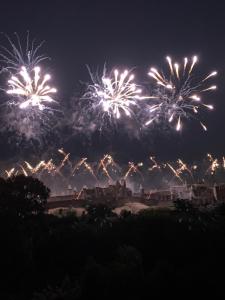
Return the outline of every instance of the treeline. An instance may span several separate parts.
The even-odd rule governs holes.
[[[157,299],[165,295],[166,297],[177,296],[182,299],[186,296],[196,297],[197,293],[209,295],[213,293],[213,300],[224,290],[225,278],[225,205],[221,204],[210,208],[196,208],[186,201],[176,200],[174,210],[159,209],[143,211],[136,215],[125,212],[118,217],[105,205],[91,206],[87,208],[88,213],[78,218],[73,212],[65,216],[54,216],[45,213],[46,202],[50,191],[39,181],[30,177],[17,176],[0,182],[0,299],[8,300],[21,299],[43,300],[124,299]]]

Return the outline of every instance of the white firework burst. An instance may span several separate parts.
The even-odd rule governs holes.
[[[40,68],[37,66],[29,73],[24,65],[18,75],[20,76],[12,76],[10,80],[8,80],[9,88],[6,92],[19,100],[19,106],[21,109],[25,109],[29,107],[29,106],[36,107],[42,111],[46,106],[44,104],[49,103],[54,101],[52,95],[58,91],[54,88],[52,88],[47,84],[51,77],[49,74],[46,74],[42,77],[40,73]]]
[[[199,112],[200,108],[206,108],[210,110],[214,108],[212,104],[206,104],[202,101],[201,96],[204,92],[211,91],[216,89],[216,85],[207,85],[208,80],[217,75],[216,70],[210,73],[201,80],[197,80],[193,75],[193,69],[198,60],[197,56],[195,56],[190,60],[184,57],[184,61],[181,66],[177,63],[173,63],[171,57],[166,57],[169,68],[169,74],[167,75],[160,72],[155,68],[151,68],[148,74],[153,79],[157,86],[153,90],[153,94],[151,98],[154,98],[153,103],[149,106],[148,113],[150,116],[145,124],[148,125],[162,117],[172,124],[175,122],[175,127],[178,132],[182,127],[182,120],[186,118],[192,118],[197,119],[197,115]],[[200,124],[206,132],[207,128],[200,120]]]
[[[95,78],[91,75],[93,83],[89,85],[87,91],[84,96],[84,98],[89,98],[92,102],[92,108],[94,111],[97,107],[102,110],[102,114],[103,116],[107,115],[110,119],[119,119],[124,116],[131,117],[133,114],[133,107],[138,105],[140,100],[146,99],[148,97],[142,96],[142,91],[140,87],[134,82],[134,75],[127,70],[123,72],[119,72],[118,70],[115,70],[109,74],[109,76],[106,75],[105,69],[101,78]]]

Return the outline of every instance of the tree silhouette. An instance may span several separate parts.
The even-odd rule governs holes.
[[[15,176],[6,180],[2,179],[0,181],[0,213],[11,214],[21,217],[24,217],[32,214],[36,214],[43,213],[46,208],[47,200],[49,196],[50,190],[39,180],[35,178],[31,177],[26,177],[22,175],[18,175],[20,176]]]
[[[87,217],[90,223],[96,223],[102,225],[108,221],[110,217],[111,217],[114,215],[111,209],[111,208],[106,205],[102,204],[97,204],[99,205],[90,205],[87,209],[87,213],[88,211]]]

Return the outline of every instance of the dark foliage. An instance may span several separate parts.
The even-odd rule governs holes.
[[[0,228],[1,245],[0,250],[0,298],[8,300],[29,300],[72,300],[95,299],[158,299],[165,295],[169,298],[179,296],[180,300],[185,296],[194,297],[212,294],[214,300],[222,292],[225,281],[225,228],[224,205],[219,205],[215,208],[200,210],[184,203],[177,202],[175,210],[160,210],[144,211],[137,215],[127,214],[117,217],[104,205],[88,208],[88,214],[79,218],[72,215],[58,217],[41,213],[44,208],[40,210],[33,206],[26,212],[9,214],[9,210],[19,212],[17,203],[13,206],[18,195],[27,197],[27,191],[33,191],[31,201],[36,201],[36,189],[27,183],[30,189],[22,190],[15,178],[11,181],[0,181],[1,187],[9,184],[12,188],[8,196],[9,200],[13,199],[14,191],[20,191],[7,209],[1,209]],[[41,199],[45,199],[46,192],[42,194]],[[20,179],[23,187],[25,178]],[[21,214],[26,217],[20,218]]]
[[[32,214],[37,214],[42,213],[46,210],[47,199],[49,195],[50,190],[46,187],[45,187],[43,183],[37,179],[32,177],[27,177],[20,175],[5,180],[1,178],[0,181],[0,213],[14,215],[19,217],[23,217],[28,216]]]

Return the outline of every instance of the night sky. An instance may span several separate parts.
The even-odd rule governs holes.
[[[216,69],[219,73],[217,80],[218,90],[211,94],[213,98],[207,100],[215,105],[215,110],[211,112],[205,111],[201,118],[208,127],[208,132],[204,132],[196,122],[187,121],[181,133],[161,132],[151,133],[144,139],[135,140],[123,135],[114,136],[111,143],[102,139],[92,144],[84,145],[76,138],[72,138],[66,145],[68,150],[80,155],[84,152],[89,155],[96,155],[110,151],[118,156],[121,160],[143,160],[150,152],[163,159],[173,159],[180,157],[189,160],[199,159],[207,152],[211,152],[216,155],[221,155],[225,153],[224,127],[225,123],[225,5],[220,1],[120,1],[78,1],[10,1],[1,2],[0,19],[0,31],[12,35],[15,31],[21,36],[25,36],[27,30],[40,41],[45,40],[44,50],[51,58],[49,66],[54,77],[54,83],[58,88],[59,92],[58,96],[63,106],[79,87],[79,81],[89,81],[86,63],[94,69],[102,66],[106,62],[109,67],[120,66],[129,68],[136,67],[136,76],[141,79],[152,65],[160,67],[164,66],[166,54],[178,59],[196,54],[200,57],[198,67],[203,74]],[[0,152],[1,159],[5,158],[11,146],[4,143]]]

